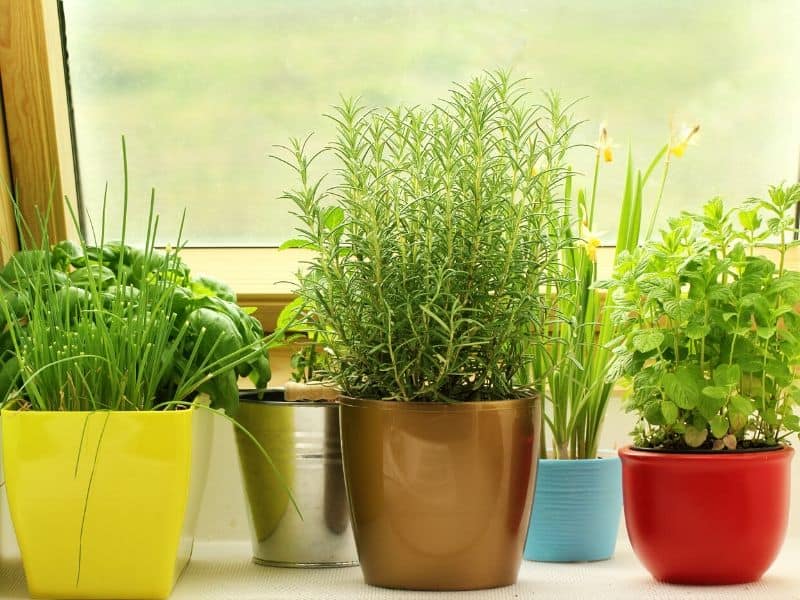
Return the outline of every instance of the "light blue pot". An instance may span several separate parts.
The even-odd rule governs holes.
[[[526,560],[550,562],[572,562],[606,560],[614,554],[620,521],[622,504],[621,473],[621,461],[617,455],[597,459],[569,460],[540,459],[531,519],[524,554]]]

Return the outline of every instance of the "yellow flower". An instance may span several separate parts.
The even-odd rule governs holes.
[[[682,157],[686,151],[689,144],[694,144],[700,128],[699,124],[696,124],[691,127],[683,126],[677,135],[673,135],[670,144],[670,154],[671,154],[678,158]]]
[[[577,245],[585,250],[587,256],[591,262],[596,262],[597,250],[601,245],[601,238],[602,232],[593,232],[589,230],[586,221],[583,221],[580,226],[581,233]]]
[[[543,153],[537,159],[531,169],[531,176],[535,177],[540,173],[548,168],[547,160]]]
[[[608,133],[607,127],[604,121],[600,126],[598,141],[596,147],[598,154],[605,162],[613,162],[613,148],[616,146]]]

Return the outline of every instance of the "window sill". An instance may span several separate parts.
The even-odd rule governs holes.
[[[436,600],[474,598],[513,599],[534,597],[541,600],[590,598],[596,600],[625,598],[641,600],[670,598],[702,600],[778,598],[796,598],[796,563],[800,555],[800,545],[796,539],[788,540],[774,565],[761,581],[749,585],[717,586],[679,586],[656,583],[634,557],[627,539],[620,538],[615,556],[611,560],[586,563],[543,563],[523,561],[518,582],[512,586],[472,594],[439,592],[435,594]],[[196,544],[192,560],[176,586],[171,598],[201,600],[265,598],[346,599],[352,600],[382,598],[420,598],[422,593],[396,590],[383,590],[365,585],[359,567],[324,569],[299,569],[262,567],[251,563],[249,542],[204,542]],[[13,559],[0,566],[0,581],[11,587],[2,597],[9,599],[26,599],[23,571],[20,563]]]

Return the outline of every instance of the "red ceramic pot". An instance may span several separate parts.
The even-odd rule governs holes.
[[[628,534],[636,556],[657,580],[672,583],[703,585],[748,583],[758,580],[774,561],[784,540],[788,521],[790,494],[790,466],[793,450],[788,447],[770,450],[723,453],[685,453],[646,451],[625,447],[619,451],[622,462],[624,512]]]

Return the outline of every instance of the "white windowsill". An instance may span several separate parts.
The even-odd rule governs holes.
[[[404,592],[371,587],[364,584],[359,568],[323,569],[283,569],[257,566],[250,562],[250,545],[244,542],[206,542],[197,544],[193,559],[174,590],[170,600],[233,600],[298,599],[309,600],[406,598],[413,599],[426,597],[438,600],[479,598],[483,600],[519,599],[554,600],[646,600],[651,599],[734,600],[762,599],[779,600],[800,598],[800,579],[797,575],[797,564],[800,557],[800,539],[787,539],[782,552],[771,569],[760,582],[740,586],[702,587],[657,584],[638,563],[626,540],[620,540],[616,555],[612,560],[593,563],[560,564],[523,562],[518,583],[510,587],[475,592],[437,593]],[[21,563],[11,560],[0,565],[0,599],[27,599]]]

